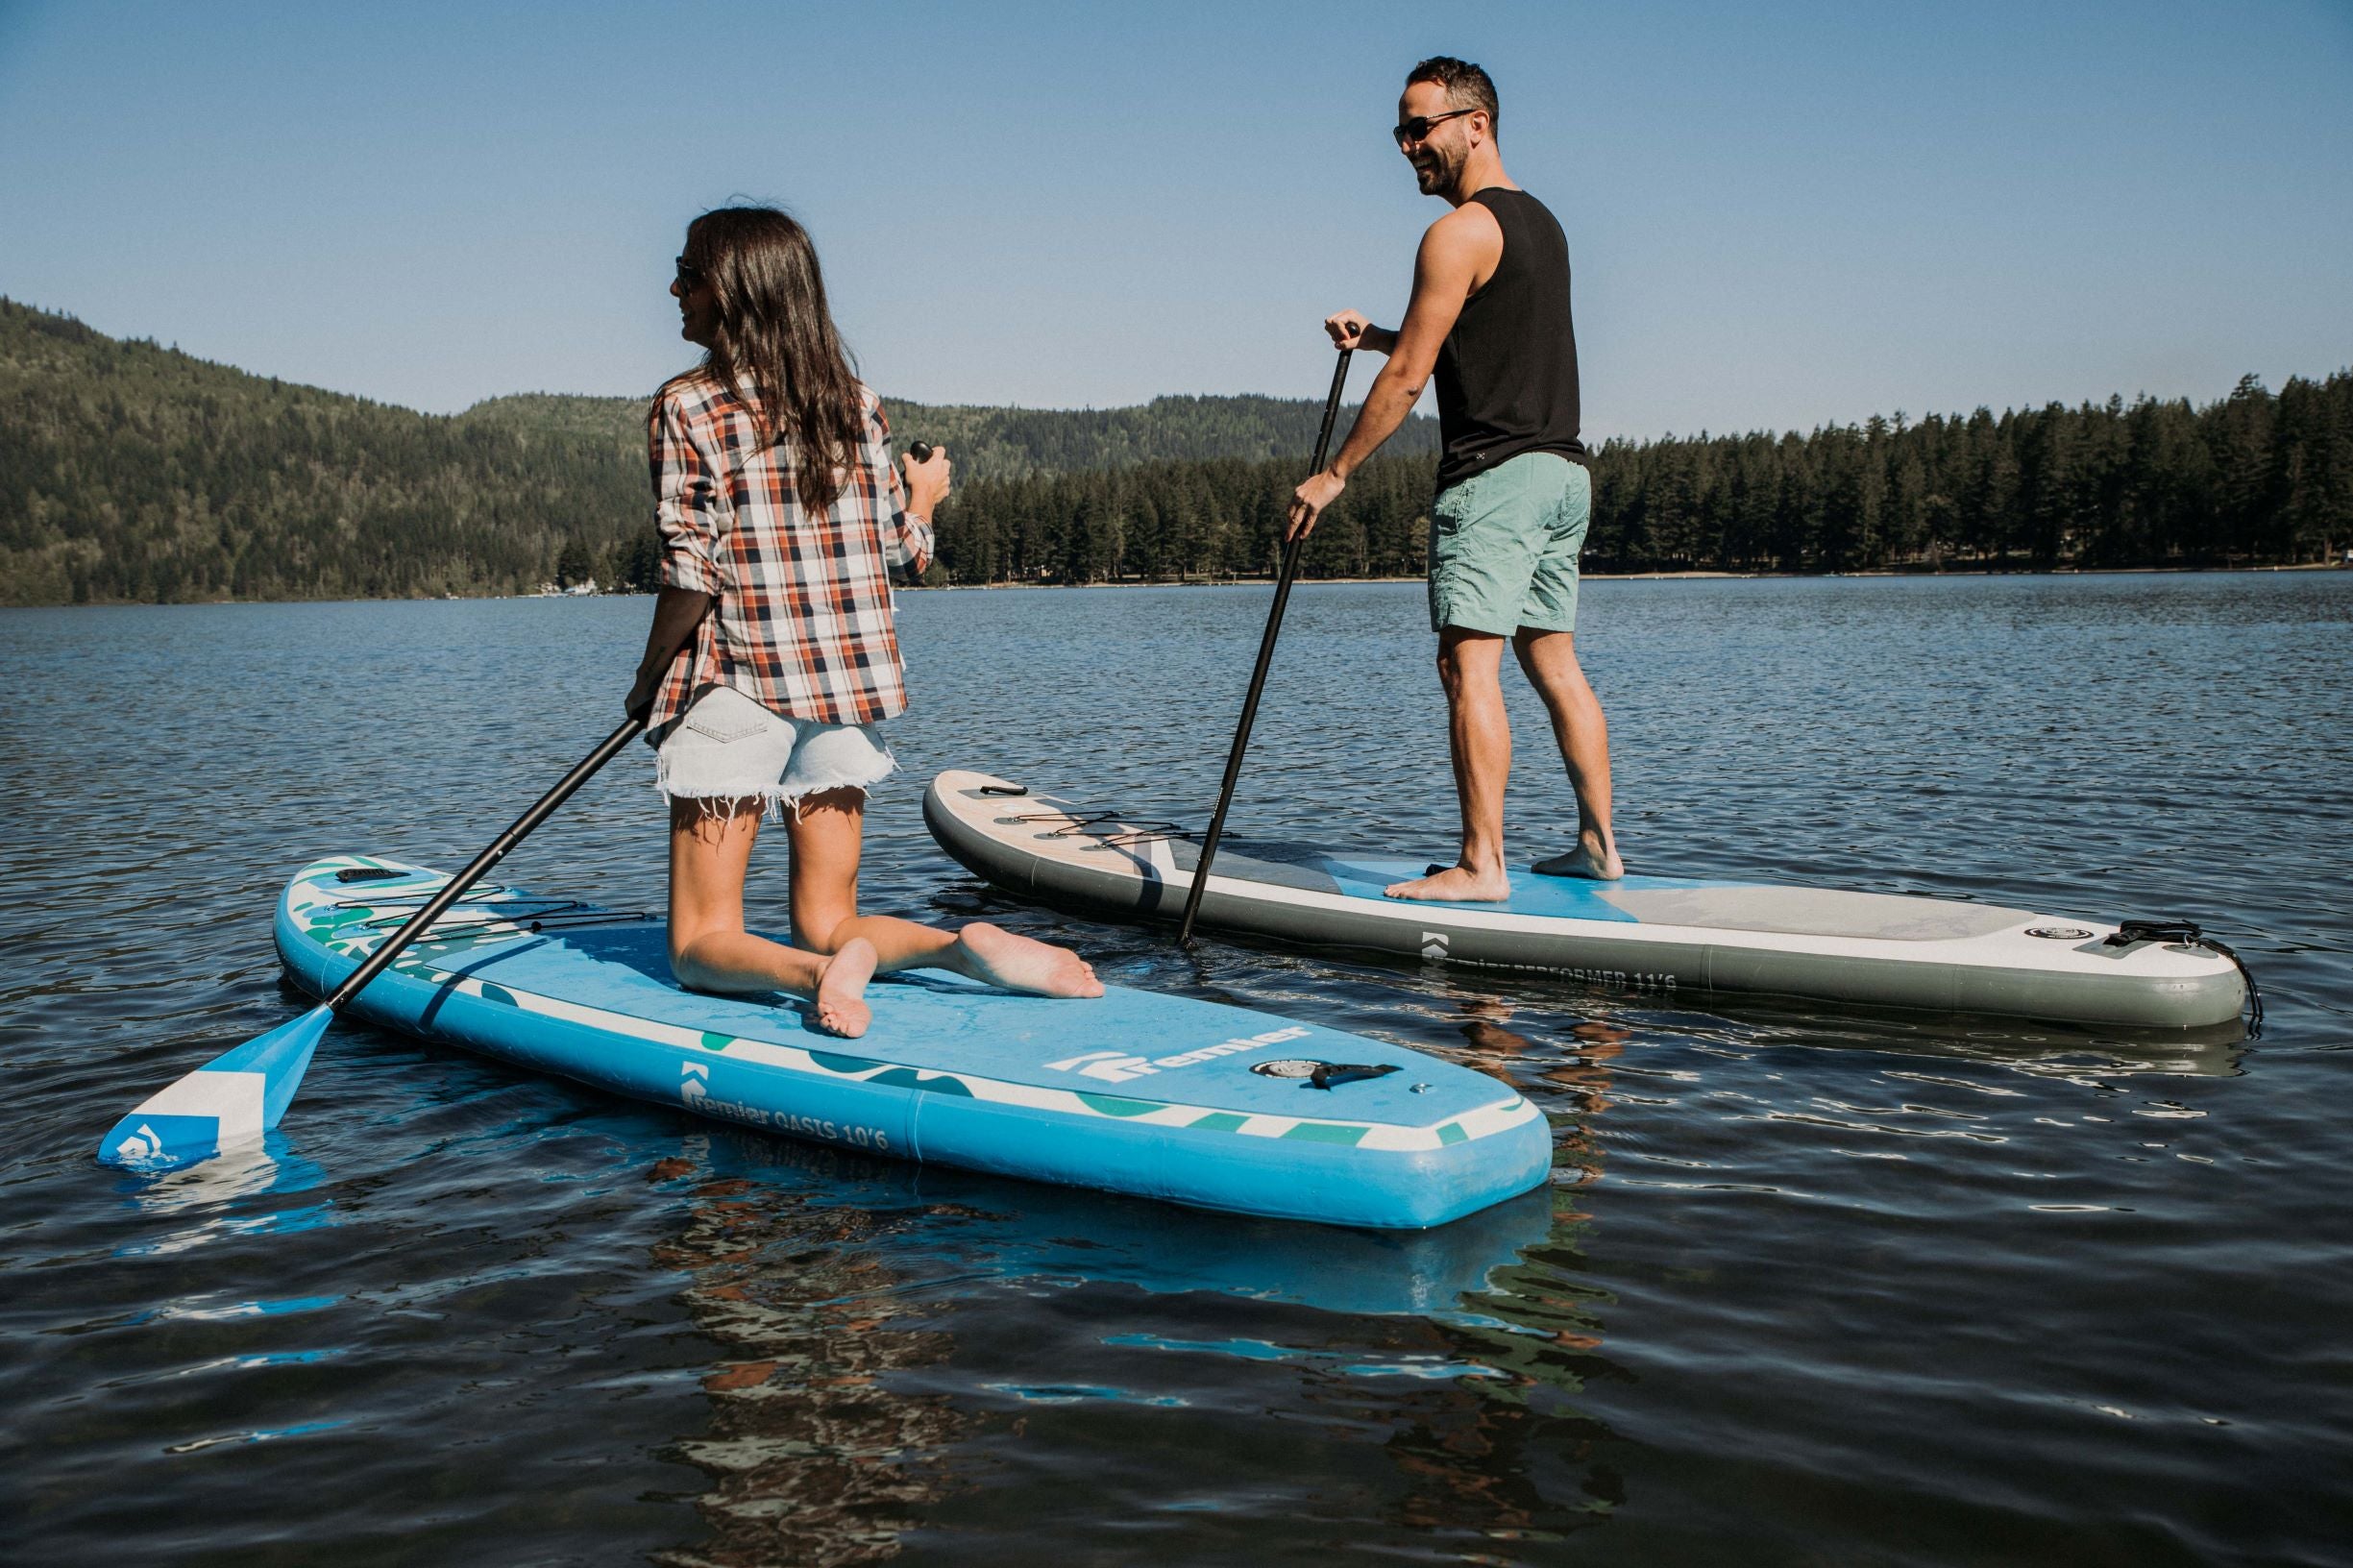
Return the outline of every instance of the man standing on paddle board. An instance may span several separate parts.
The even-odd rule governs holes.
[[[1549,210],[1506,175],[1497,139],[1499,104],[1491,79],[1476,63],[1435,56],[1409,72],[1394,135],[1424,193],[1443,197],[1453,208],[1422,236],[1409,308],[1400,329],[1382,330],[1355,309],[1336,312],[1324,323],[1336,344],[1388,355],[1338,456],[1297,488],[1287,534],[1308,532],[1363,462],[1403,424],[1434,371],[1443,448],[1432,515],[1430,600],[1463,829],[1458,865],[1385,890],[1395,898],[1488,902],[1510,895],[1503,849],[1503,799],[1510,763],[1510,734],[1500,684],[1500,658],[1507,640],[1548,707],[1580,809],[1577,846],[1535,866],[1541,873],[1611,879],[1625,874],[1612,837],[1606,720],[1574,654],[1579,558],[1590,517],[1591,489],[1582,442],[1566,236]]]

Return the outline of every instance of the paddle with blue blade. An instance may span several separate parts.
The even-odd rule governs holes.
[[[123,1117],[101,1140],[96,1156],[103,1163],[151,1174],[184,1167],[259,1139],[279,1122],[291,1102],[318,1044],[336,1013],[389,966],[444,913],[644,729],[642,718],[626,720],[388,938],[326,1001],[300,1017],[240,1045],[168,1086]]]

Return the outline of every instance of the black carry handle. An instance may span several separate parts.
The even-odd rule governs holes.
[[[403,925],[326,1000],[328,1009],[338,1011],[387,967],[440,916],[644,729],[644,720],[632,716],[619,727],[501,834],[492,844]]]
[[[1180,944],[1190,945],[1193,924],[1202,899],[1247,747],[1289,595],[1308,534],[1303,530],[1289,539],[1281,565],[1274,597],[1242,711],[1224,772],[1219,799],[1203,842],[1185,907],[1178,937]],[[1339,349],[1314,451],[1310,476],[1322,473],[1354,349],[1345,347]]]

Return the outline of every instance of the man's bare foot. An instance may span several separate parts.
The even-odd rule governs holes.
[[[821,972],[813,1013],[815,1022],[820,1031],[850,1040],[864,1036],[870,1023],[870,1011],[862,994],[876,967],[878,955],[871,943],[861,937],[846,942],[826,963]]]
[[[1458,864],[1421,878],[1390,885],[1385,889],[1385,895],[1396,899],[1444,901],[1504,901],[1511,895],[1507,876],[1500,870],[1483,877]]]
[[[1104,994],[1104,987],[1087,963],[1071,950],[1040,942],[985,922],[972,922],[959,930],[956,948],[964,971],[971,977],[1003,989],[1055,997],[1092,997]]]
[[[1625,874],[1624,865],[1612,845],[1602,840],[1597,834],[1581,835],[1579,845],[1570,851],[1535,863],[1531,870],[1544,875],[1609,880],[1621,879]]]

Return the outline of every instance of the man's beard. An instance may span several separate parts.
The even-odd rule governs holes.
[[[1434,148],[1426,151],[1424,160],[1417,160],[1414,165],[1418,188],[1422,194],[1434,194],[1450,186],[1458,171],[1458,163],[1442,151]]]

